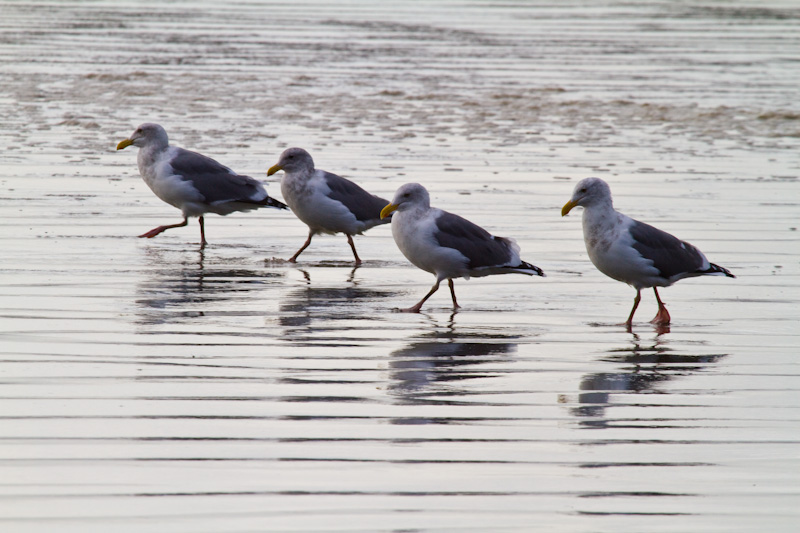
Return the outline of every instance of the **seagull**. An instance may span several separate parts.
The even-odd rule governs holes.
[[[401,312],[419,312],[425,301],[438,290],[440,282],[447,278],[455,310],[460,307],[455,296],[453,278],[464,278],[513,273],[546,276],[541,269],[520,259],[518,246],[514,240],[492,235],[482,228],[459,216],[430,206],[429,192],[419,183],[408,183],[398,189],[391,203],[383,208],[380,215],[384,218],[395,211],[392,222],[392,233],[398,248],[412,264],[436,276],[436,281],[431,290],[415,305]]]
[[[281,181],[281,189],[283,197],[296,216],[309,227],[308,238],[302,246],[288,261],[295,263],[299,255],[310,245],[313,236],[320,233],[334,234],[344,233],[353,252],[356,265],[361,264],[352,237],[378,225],[390,222],[390,220],[382,220],[379,214],[388,201],[369,193],[353,182],[332,173],[316,169],[312,158],[308,152],[301,148],[289,148],[282,153],[277,164],[268,169],[267,175],[270,176],[281,170],[285,171]]]
[[[665,326],[672,320],[658,293],[657,287],[667,287],[684,278],[705,275],[721,275],[736,278],[728,269],[709,262],[705,255],[694,246],[650,225],[635,220],[615,210],[613,206],[610,188],[606,182],[598,178],[585,178],[576,185],[572,197],[562,208],[562,216],[567,215],[575,206],[582,206],[584,210],[582,219],[585,244],[590,260],[602,273],[614,279],[628,284],[637,290],[633,307],[625,324],[630,329],[634,314],[640,302],[642,289],[653,287],[658,304],[658,311],[651,323]]]
[[[139,148],[137,160],[140,173],[144,181],[159,198],[182,211],[184,218],[180,223],[160,226],[138,236],[145,238],[152,238],[168,229],[186,226],[190,217],[198,216],[201,235],[201,247],[207,244],[204,232],[204,214],[209,213],[225,215],[238,211],[247,211],[264,207],[287,209],[286,205],[270,197],[261,182],[248,176],[238,174],[214,160],[198,153],[170,145],[166,131],[162,126],[154,123],[144,123],[139,126],[130,137],[117,144],[117,151],[132,145]]]

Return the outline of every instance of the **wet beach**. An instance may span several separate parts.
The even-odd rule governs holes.
[[[561,532],[794,531],[800,517],[800,364],[800,150],[800,9],[791,2],[488,3],[438,0],[424,5],[366,2],[194,2],[3,2],[0,7],[0,372],[0,530],[17,532],[266,531],[557,531]],[[407,181],[425,184],[434,204],[519,243],[523,259],[544,269],[546,278],[511,275],[455,281],[461,309],[454,312],[445,286],[416,314],[397,313],[427,293],[435,278],[404,260],[385,225],[354,239],[364,263],[356,268],[344,236],[317,236],[295,265],[286,261],[307,237],[307,227],[289,212],[270,210],[206,217],[207,247],[200,248],[197,220],[149,240],[135,237],[152,227],[180,221],[180,212],[155,197],[138,175],[135,150],[114,148],[145,120],[163,124],[173,144],[208,155],[239,172],[266,181],[269,193],[280,200],[280,175],[265,176],[285,147],[302,146],[320,168],[337,173],[388,199]],[[636,291],[599,273],[586,256],[578,209],[563,219],[559,212],[579,180],[590,175],[609,181],[618,210],[686,239],[738,278],[690,278],[660,292],[673,316],[669,329],[648,324],[657,307],[647,290],[630,333],[623,326]]]

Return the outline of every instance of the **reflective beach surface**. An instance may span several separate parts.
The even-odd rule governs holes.
[[[795,2],[483,2],[440,0],[429,2],[99,2],[0,2],[0,479],[1,532],[253,532],[257,531],[482,532],[791,532],[800,520],[800,102],[800,9]],[[147,240],[135,237],[153,227],[181,221],[180,212],[156,198],[138,175],[135,147],[116,152],[115,145],[146,120],[164,125],[173,144],[209,155],[238,172],[268,181],[268,192],[280,199],[279,175],[265,175],[287,146],[307,148],[319,168],[345,176],[386,199],[407,181],[425,184],[435,204],[520,244],[523,259],[542,268],[548,277],[504,276],[455,281],[461,309],[454,313],[446,287],[434,295],[419,314],[397,313],[427,293],[435,278],[407,263],[384,225],[354,239],[364,263],[356,268],[344,236],[317,236],[295,265],[286,261],[304,242],[308,229],[289,212],[272,210],[206,217],[207,247],[200,248],[197,221]],[[577,181],[590,175],[609,181],[618,210],[687,239],[738,278],[690,278],[660,292],[674,319],[667,329],[648,324],[656,309],[652,291],[645,291],[631,332],[623,327],[636,291],[599,273],[587,259],[578,209],[563,219],[559,213]]]

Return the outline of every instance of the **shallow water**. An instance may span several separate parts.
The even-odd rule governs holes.
[[[4,2],[0,7],[0,158],[0,384],[0,530],[10,531],[795,531],[799,513],[800,313],[799,162],[800,10],[791,2],[745,3],[437,2],[396,5],[368,2],[218,3]],[[180,221],[179,213],[153,196],[138,176],[134,148],[116,153],[114,146],[144,120],[162,123],[176,144],[211,155],[238,171],[262,178],[284,148],[298,144],[310,150],[319,167],[345,175],[386,198],[408,180],[426,184],[435,203],[520,242],[524,258],[546,270],[547,279],[507,276],[455,282],[462,309],[453,314],[446,289],[433,296],[419,316],[392,312],[418,301],[434,281],[402,258],[386,225],[355,239],[365,265],[355,269],[344,237],[318,236],[296,266],[284,262],[304,241],[307,230],[289,213],[270,211],[207,218],[208,246],[201,251],[196,222],[146,241],[134,237],[153,226]],[[594,174],[610,181],[619,210],[680,235],[739,277],[685,280],[662,292],[674,319],[668,332],[646,323],[655,310],[652,293],[645,294],[631,334],[619,325],[631,307],[634,291],[599,274],[586,259],[578,216],[558,216],[576,181]]]

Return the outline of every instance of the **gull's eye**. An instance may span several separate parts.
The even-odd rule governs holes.
[[[585,188],[581,188],[579,192],[584,193],[588,192],[587,191],[587,189]]]

